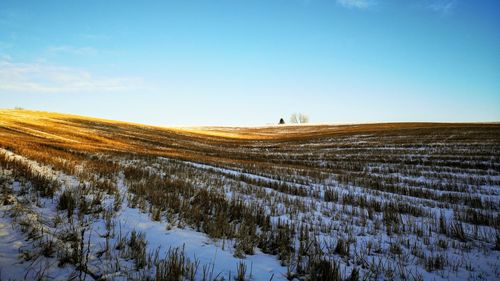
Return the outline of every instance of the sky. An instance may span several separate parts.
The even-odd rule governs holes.
[[[281,117],[287,120],[293,112],[305,113],[313,123],[345,123],[411,121],[500,121],[500,0],[262,0],[88,1],[19,1],[1,0],[0,5],[0,108],[22,107],[28,109],[68,113],[165,126],[230,125],[261,125],[277,123]]]

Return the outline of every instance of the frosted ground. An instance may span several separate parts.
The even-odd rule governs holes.
[[[218,128],[205,131],[169,130],[63,116],[40,116],[44,125],[25,118],[23,127],[17,126],[20,117],[16,114],[12,125],[0,133],[0,184],[1,188],[0,245],[1,279],[164,280],[464,280],[495,280],[500,278],[500,216],[500,130],[496,124],[376,124],[372,125],[246,128]]]

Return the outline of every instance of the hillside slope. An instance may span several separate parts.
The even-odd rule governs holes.
[[[0,267],[3,278],[28,279],[39,278],[66,280],[70,276],[91,280],[145,280],[149,277],[204,280],[241,278],[255,280],[307,279],[312,280],[355,277],[421,280],[500,279],[500,214],[500,124],[452,123],[405,123],[297,126],[274,126],[255,128],[205,127],[197,128],[165,128],[71,115],[20,110],[0,110],[0,181],[2,202],[0,228]]]

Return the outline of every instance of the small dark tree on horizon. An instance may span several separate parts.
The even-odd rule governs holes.
[[[282,117],[279,121],[279,125],[281,125],[285,124],[285,122],[283,118]]]

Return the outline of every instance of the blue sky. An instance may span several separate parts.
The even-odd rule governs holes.
[[[255,0],[97,1],[17,1],[2,0],[0,4],[0,108],[24,107],[30,109],[71,113],[160,125],[259,125],[277,122],[281,116],[287,119],[293,111],[308,114],[312,122],[326,123],[397,121],[500,121],[500,0]]]

